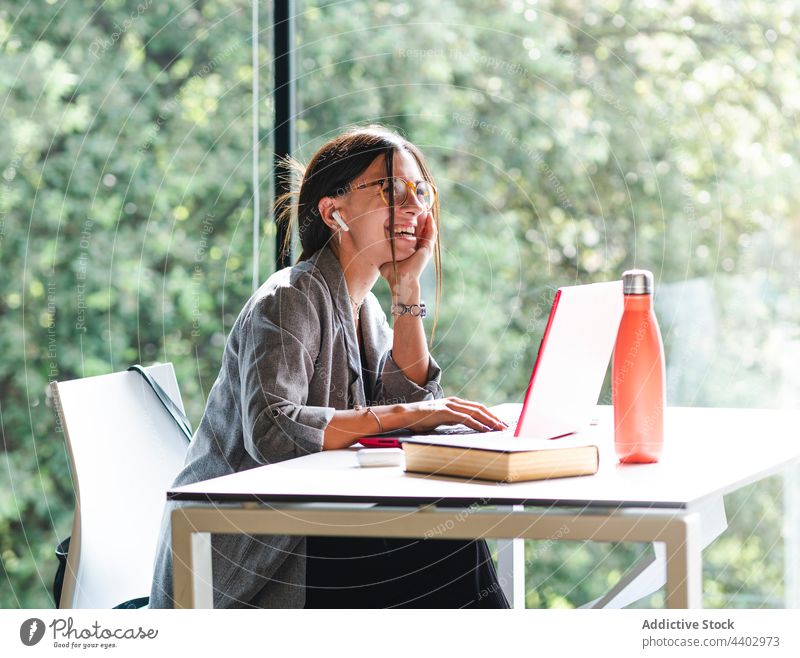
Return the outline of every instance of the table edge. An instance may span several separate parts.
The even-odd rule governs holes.
[[[421,496],[397,497],[391,496],[305,495],[263,494],[259,495],[225,494],[206,494],[191,492],[168,492],[167,500],[171,502],[193,502],[209,504],[239,504],[254,503],[258,504],[281,503],[366,503],[378,505],[418,506],[427,505],[435,505],[459,507],[464,506],[522,505],[552,508],[585,508],[610,510],[624,508],[683,510],[689,509],[690,505],[684,502],[672,501],[645,502],[641,501],[601,501],[578,499],[517,498],[477,496],[447,497],[436,498]]]

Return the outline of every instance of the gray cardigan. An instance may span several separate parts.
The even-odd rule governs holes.
[[[172,486],[179,486],[313,453],[322,450],[324,430],[337,409],[350,409],[354,404],[373,405],[420,401],[443,397],[440,365],[430,356],[428,381],[422,388],[407,378],[391,356],[393,332],[375,295],[369,291],[361,310],[362,342],[366,367],[362,368],[351,303],[340,263],[327,245],[306,260],[276,272],[252,295],[238,316],[227,339],[220,371],[209,393],[205,410],[187,453],[185,465]],[[212,537],[212,563],[215,607],[257,607],[302,608],[305,602],[305,537],[274,536],[216,535]],[[180,503],[169,502],[165,505],[149,605],[154,608],[172,607],[172,569],[169,513]],[[372,400],[365,399],[365,390],[372,392]]]

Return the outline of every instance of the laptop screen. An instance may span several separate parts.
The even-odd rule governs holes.
[[[533,438],[552,438],[588,428],[610,361],[624,306],[622,282],[617,281],[560,287],[555,297],[534,366],[515,435]]]

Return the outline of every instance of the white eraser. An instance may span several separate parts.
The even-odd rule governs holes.
[[[358,461],[361,467],[382,466],[402,466],[404,458],[403,450],[400,448],[363,448],[358,450],[357,455]]]

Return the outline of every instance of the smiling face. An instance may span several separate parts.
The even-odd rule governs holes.
[[[381,196],[381,187],[387,200],[389,199],[389,183],[384,180],[383,184],[357,188],[362,184],[369,184],[386,178],[386,158],[381,154],[372,161],[368,168],[352,181],[352,191],[340,197],[326,197],[320,201],[320,210],[327,224],[335,231],[340,231],[342,238],[341,250],[349,252],[353,256],[366,259],[377,268],[391,260],[390,209]],[[409,190],[405,202],[401,206],[396,195],[394,224],[395,234],[395,252],[397,261],[404,260],[413,254],[428,210],[418,197]],[[413,155],[407,151],[400,149],[393,154],[393,176],[404,178],[413,182],[425,180]],[[350,230],[344,233],[330,215],[336,208]],[[412,236],[399,235],[400,231],[413,232]],[[331,242],[339,248],[337,238]]]

